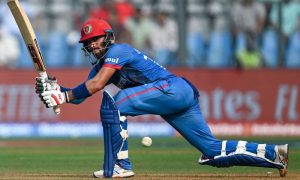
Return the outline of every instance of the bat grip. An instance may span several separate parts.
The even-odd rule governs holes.
[[[53,109],[54,113],[58,115],[62,112],[61,111],[59,107],[58,106],[54,106]],[[48,79],[48,76],[46,72],[45,71],[41,71],[40,73],[39,71],[40,76],[44,78],[44,79]]]
[[[58,115],[59,115],[61,111],[59,107],[58,106],[54,106],[53,109],[54,112]]]

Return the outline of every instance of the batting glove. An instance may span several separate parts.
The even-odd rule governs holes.
[[[43,93],[44,91],[55,90],[60,90],[60,86],[57,83],[57,79],[54,77],[48,76],[48,79],[46,79],[42,77],[36,77],[36,81],[35,85],[36,93],[39,94]]]
[[[42,95],[44,101],[45,101],[47,107],[52,107],[60,105],[64,103],[66,103],[67,92],[62,92],[59,90],[49,90],[51,91],[46,91],[41,94],[41,97]]]

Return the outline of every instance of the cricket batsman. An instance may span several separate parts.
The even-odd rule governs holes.
[[[83,49],[91,61],[92,67],[87,79],[76,87],[72,89],[64,87],[58,84],[56,80],[46,80],[41,77],[36,77],[36,88],[37,92],[47,107],[59,106],[66,103],[79,104],[87,98],[100,91],[107,85],[112,83],[121,89],[115,96],[111,96],[108,92],[104,91],[102,101],[100,108],[100,118],[103,126],[104,142],[104,160],[102,170],[93,172],[94,178],[102,178],[119,177],[124,178],[134,176],[134,174],[128,154],[128,144],[127,121],[126,116],[136,116],[146,114],[154,114],[159,115],[168,123],[178,131],[188,142],[200,151],[202,155],[199,159],[199,164],[219,167],[242,166],[255,166],[260,167],[275,168],[279,170],[280,176],[286,176],[288,169],[288,144],[283,145],[263,144],[238,140],[220,140],[215,138],[212,134],[201,112],[198,99],[199,95],[198,91],[194,85],[186,79],[175,75],[138,50],[127,44],[121,44],[115,43],[114,33],[110,25],[105,21],[101,19],[89,19],[83,25],[81,31],[81,37],[79,43],[83,43]]]

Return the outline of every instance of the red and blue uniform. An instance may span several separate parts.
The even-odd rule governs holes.
[[[112,44],[107,53],[104,59],[98,62],[92,69],[89,75],[89,79],[93,78],[99,71],[103,67],[108,67],[116,69],[116,73],[112,76],[107,85],[112,83],[121,89],[114,97],[115,103],[122,116],[136,116],[146,114],[154,114],[159,115],[178,131],[182,136],[202,153],[204,158],[211,159],[221,154],[221,150],[225,151],[225,156],[236,151],[239,141],[226,141],[225,146],[222,140],[216,139],[212,134],[200,110],[197,89],[189,82],[185,79],[177,76],[173,74],[144,54],[127,44]],[[274,145],[265,145],[265,157],[273,162],[275,158]],[[245,144],[246,152],[257,153],[258,143],[249,143]],[[253,164],[246,162],[237,161],[227,165],[249,165],[266,166],[263,164]],[[127,168],[132,168],[129,163]],[[127,145],[122,148],[128,149]]]

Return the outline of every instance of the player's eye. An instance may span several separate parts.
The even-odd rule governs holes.
[[[84,47],[90,46],[90,45],[92,41],[85,41],[83,44]]]
[[[87,42],[87,41],[83,43],[83,49],[86,51],[91,52],[90,43],[91,42]]]

